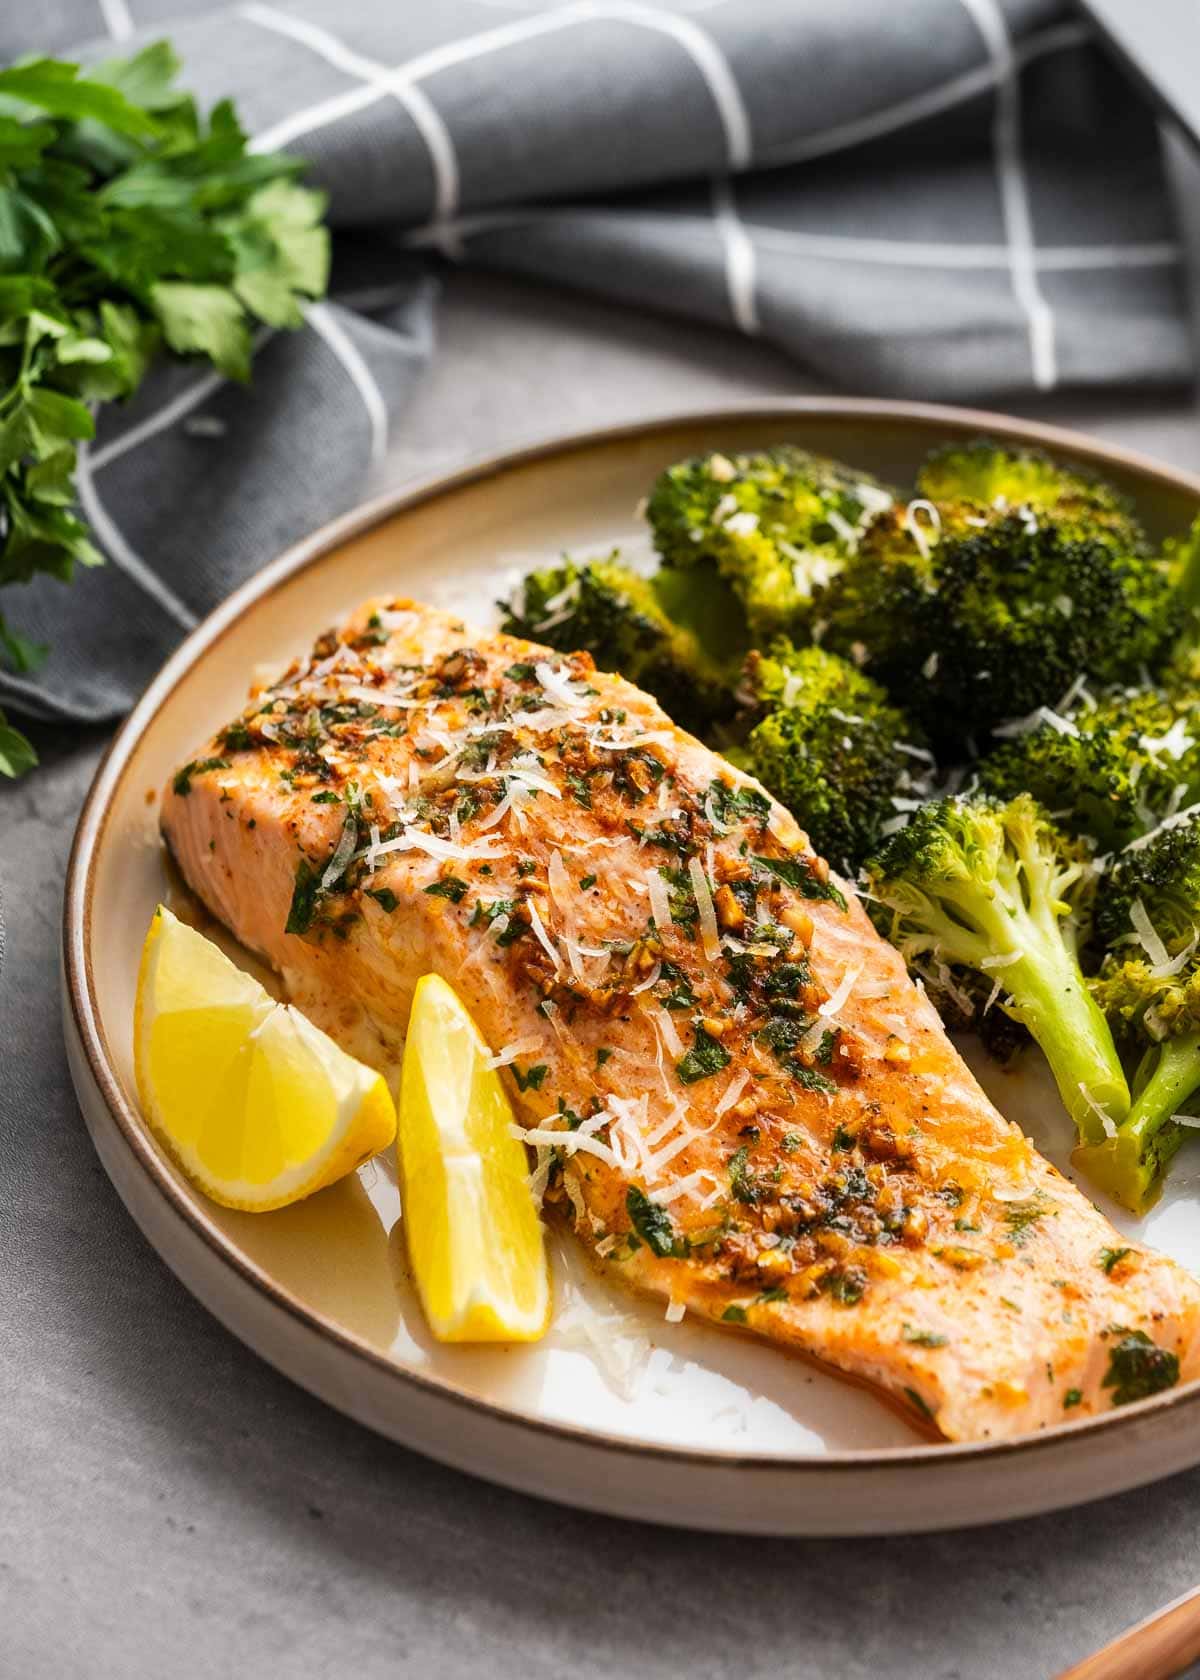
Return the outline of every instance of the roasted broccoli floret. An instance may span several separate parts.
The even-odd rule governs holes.
[[[866,668],[886,685],[894,681],[902,691],[927,658],[938,633],[933,619],[935,579],[931,544],[918,519],[910,525],[908,508],[902,504],[880,514],[865,534],[857,550],[828,584],[818,589],[813,604],[812,632],[820,644]],[[914,661],[913,637],[921,651]]]
[[[941,741],[961,743],[982,739],[993,726],[1055,704],[1083,671],[1101,685],[1130,681],[1158,660],[1178,621],[1167,566],[1054,516],[1021,513],[972,515],[965,503],[939,509],[926,502],[911,504],[866,539],[859,556],[822,592],[813,609],[825,644],[860,661]]]
[[[1092,840],[1098,853],[1114,852],[1157,825],[1165,816],[1200,797],[1200,691],[1180,685],[1174,689],[1114,690],[1065,717],[1048,711],[1042,722],[998,746],[979,766],[980,783],[985,791],[1003,799],[1027,790],[1073,835]]]
[[[1080,1165],[1127,1207],[1140,1212],[1156,1197],[1165,1168],[1182,1140],[1183,1130],[1174,1120],[1200,1087],[1200,821],[1194,816],[1166,825],[1122,853],[1107,876],[1097,902],[1095,933],[1108,952],[1092,990],[1125,1044],[1144,1052],[1135,1077],[1133,1109],[1111,1134],[1077,1153]]]
[[[970,746],[996,724],[1054,705],[1083,671],[1100,685],[1130,681],[1158,660],[1178,630],[1182,608],[1174,588],[1180,563],[1151,555],[1144,536],[1117,491],[1059,468],[1042,456],[979,443],[936,453],[918,475],[919,497],[874,522],[852,560],[818,594],[813,613],[823,644],[862,663],[941,743]]]
[[[889,493],[867,475],[790,445],[759,452],[730,456],[714,454],[681,462],[660,475],[648,499],[646,513],[657,550],[669,567],[688,568],[705,559],[714,562],[742,602],[754,641],[794,629],[805,616],[814,590],[829,580],[852,554],[869,522],[892,501]]]
[[[889,820],[895,820],[899,802],[926,796],[936,767],[920,730],[889,702],[884,689],[848,662],[816,646],[797,649],[781,637],[766,655],[750,653],[740,693],[747,706],[744,721],[753,724],[744,741],[728,755],[762,782],[796,816],[818,852],[851,875],[877,845]]]
[[[1111,535],[1113,541],[1138,553],[1146,550],[1145,538],[1135,521],[1130,501],[1112,487],[1091,475],[1071,471],[1038,450],[1011,450],[984,438],[935,450],[924,462],[917,479],[917,494],[939,505],[970,504],[978,512],[1001,513],[1028,509],[1035,515],[1052,512],[1060,523]]]
[[[614,556],[580,565],[566,559],[562,565],[530,574],[508,602],[500,602],[504,629],[562,651],[590,651],[599,669],[616,671],[651,692],[681,726],[700,732],[734,710],[733,690],[740,661],[747,648],[739,605],[713,567],[697,568],[686,577],[665,571],[645,578],[624,565]]]
[[[1026,715],[1057,700],[1084,671],[1101,685],[1130,681],[1158,658],[1173,622],[1170,579],[1161,564],[1088,534],[1072,534],[1052,519],[1026,522],[1022,515],[1008,515],[969,536],[940,545],[935,556],[940,614],[944,632],[937,669],[928,686],[932,705],[951,710],[966,733],[982,733],[1000,721]]]
[[[1103,1141],[1103,1115],[1120,1122],[1129,1108],[1128,1088],[1108,1025],[1082,974],[1076,950],[1076,915],[1083,910],[1092,875],[1085,851],[1057,830],[1033,800],[1024,794],[1006,803],[980,798],[946,798],[924,805],[866,866],[868,902],[881,930],[935,990],[954,989],[956,968],[991,981],[1004,1000],[998,1005],[1026,1027],[1045,1054],[1081,1140],[1091,1143]]]

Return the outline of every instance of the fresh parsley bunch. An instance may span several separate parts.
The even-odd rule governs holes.
[[[327,283],[329,255],[323,195],[296,183],[303,164],[286,156],[252,154],[229,101],[219,103],[205,122],[191,97],[172,86],[180,65],[168,43],[159,41],[131,58],[90,68],[48,59],[25,61],[0,72],[0,587],[29,581],[40,572],[69,581],[76,564],[95,565],[102,559],[75,507],[74,474],[78,444],[93,437],[96,404],[130,396],[161,349],[207,360],[232,379],[248,379],[254,322],[290,329],[302,324],[302,299],[320,296]],[[0,658],[20,673],[34,670],[47,651],[19,634],[0,614]],[[0,714],[0,774],[18,776],[37,761],[31,746]]]

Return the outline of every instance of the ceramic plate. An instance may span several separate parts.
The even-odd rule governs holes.
[[[1104,1496],[1200,1461],[1200,1384],[1011,1444],[931,1445],[875,1397],[790,1355],[697,1323],[672,1324],[589,1271],[567,1246],[555,1247],[556,1309],[552,1334],[536,1348],[452,1349],[431,1343],[407,1275],[394,1169],[384,1158],[298,1207],[260,1216],[215,1207],[183,1179],[152,1138],[137,1109],[130,1059],[137,953],[156,902],[177,895],[157,832],[156,795],[169,772],[242,705],[252,669],[308,648],[316,632],[370,593],[401,592],[493,624],[495,599],[522,570],[560,554],[646,549],[634,509],[660,468],[687,454],[788,440],[849,459],[888,480],[907,482],[925,451],[945,439],[982,432],[1038,444],[1096,466],[1133,494],[1153,536],[1185,527],[1200,504],[1200,482],[1080,437],[984,414],[907,404],[799,400],[664,420],[547,443],[390,496],[324,530],[261,571],[191,635],[151,685],[114,742],[82,810],[65,900],[64,1014],[68,1053],[84,1115],[103,1163],[140,1227],[189,1288],[237,1335],[297,1382],[378,1431],[448,1463],[534,1493],[612,1513],[713,1529],[779,1533],[879,1533],[992,1521]],[[1014,1075],[978,1067],[993,1096],[1065,1170],[1070,1127],[1035,1069]],[[1200,1147],[1179,1159],[1163,1201],[1142,1227],[1150,1242],[1200,1268]]]

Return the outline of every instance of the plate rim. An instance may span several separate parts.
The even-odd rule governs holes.
[[[1200,475],[1071,429],[986,410],[908,400],[796,395],[663,410],[645,418],[545,435],[513,449],[480,453],[457,467],[411,479],[360,504],[284,550],[217,604],[167,658],[113,736],[97,767],[81,808],[67,864],[62,913],[63,1009],[92,1084],[144,1179],[214,1258],[273,1306],[386,1379],[505,1428],[554,1438],[564,1445],[636,1457],[651,1465],[768,1472],[794,1479],[871,1470],[934,1470],[1019,1456],[1023,1460],[1081,1438],[1125,1434],[1155,1417],[1200,1405],[1200,1380],[1117,1410],[1001,1441],[921,1442],[911,1445],[821,1452],[765,1451],[677,1446],[539,1416],[468,1391],[444,1377],[401,1364],[306,1303],[247,1257],[206,1212],[204,1198],[171,1170],[136,1108],[123,1092],[96,1005],[90,932],[94,877],[114,797],[136,745],[182,680],[250,608],[346,542],[397,515],[535,463],[684,428],[713,428],[759,420],[769,426],[789,418],[908,422],[1039,446],[1098,467],[1109,466],[1194,498],[1200,505]]]

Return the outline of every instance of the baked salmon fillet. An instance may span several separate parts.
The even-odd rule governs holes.
[[[1124,1404],[1200,1374],[1200,1285],[1180,1266],[1119,1233],[987,1100],[897,953],[876,932],[848,884],[833,877],[794,819],[756,784],[671,723],[652,698],[578,654],[568,658],[407,601],[374,602],[325,636],[177,773],[163,796],[162,831],[188,883],[214,915],[279,973],[292,999],[353,1052],[394,1073],[417,979],[435,971],[457,988],[507,1075],[516,1111],[538,1156],[535,1183],[604,1268],[671,1305],[801,1351],[868,1383],[952,1440],[1008,1437]]]

